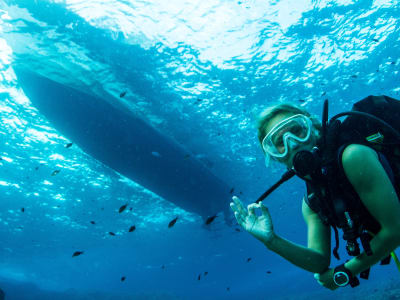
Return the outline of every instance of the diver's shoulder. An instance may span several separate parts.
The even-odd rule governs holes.
[[[342,156],[342,163],[348,163],[352,161],[360,162],[361,163],[365,161],[365,159],[378,158],[377,152],[372,148],[365,145],[359,144],[349,144],[344,148]]]

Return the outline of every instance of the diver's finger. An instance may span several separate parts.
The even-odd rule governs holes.
[[[253,204],[249,204],[247,208],[249,213],[249,215],[255,215],[255,208],[257,208],[260,206],[256,203],[251,203]]]
[[[318,273],[314,273],[314,277],[318,283],[322,286],[324,286],[323,282],[321,281],[320,280],[320,274]]]
[[[247,210],[244,207],[242,203],[238,197],[234,196],[233,195],[232,199],[236,206],[238,211],[242,214],[247,214]]]
[[[260,202],[259,205],[259,209],[260,207],[263,216],[270,216],[268,208],[265,206]]]
[[[243,225],[245,222],[245,220],[243,216],[237,212],[235,212],[234,215],[239,225],[243,226]]]

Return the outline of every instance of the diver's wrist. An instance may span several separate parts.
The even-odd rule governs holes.
[[[274,245],[278,237],[274,232],[268,234],[263,237],[262,241],[265,245],[266,247],[270,249],[273,248]]]

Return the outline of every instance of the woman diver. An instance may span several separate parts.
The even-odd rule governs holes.
[[[333,290],[345,285],[357,286],[359,282],[357,276],[361,273],[361,278],[367,278],[370,267],[380,261],[390,258],[389,254],[400,245],[400,204],[388,162],[383,154],[363,143],[348,142],[339,150],[335,148],[334,157],[339,157],[339,166],[329,168],[330,177],[322,178],[326,172],[322,171],[302,174],[300,177],[307,182],[307,193],[302,202],[302,213],[307,226],[307,247],[293,243],[275,234],[269,210],[259,201],[249,205],[245,208],[239,198],[235,196],[230,204],[238,223],[247,231],[260,241],[269,249],[300,268],[315,273],[314,276],[318,283],[327,288]],[[294,172],[296,161],[301,159],[301,153],[312,153],[321,143],[323,127],[319,120],[300,107],[287,103],[268,107],[258,118],[258,137],[268,166],[270,160],[278,162]],[[335,231],[335,237],[338,244],[337,228],[342,228],[348,241],[347,250],[354,258],[336,267],[331,267],[331,226]],[[343,217],[339,217],[335,198],[346,199],[347,203],[354,200],[357,204],[342,210]],[[360,253],[356,240],[358,237],[362,242],[364,252]],[[348,190],[343,195],[335,195],[343,190]],[[256,214],[257,209],[261,210],[261,215]],[[341,188],[337,187],[332,188],[332,185],[341,185]],[[337,250],[333,252],[338,259]],[[312,199],[319,198],[319,202]],[[326,217],[320,212],[325,212]]]

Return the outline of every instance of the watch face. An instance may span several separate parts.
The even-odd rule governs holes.
[[[348,275],[344,272],[338,271],[340,272],[335,273],[334,276],[334,282],[339,286],[344,286],[348,284],[349,283],[349,279]]]

